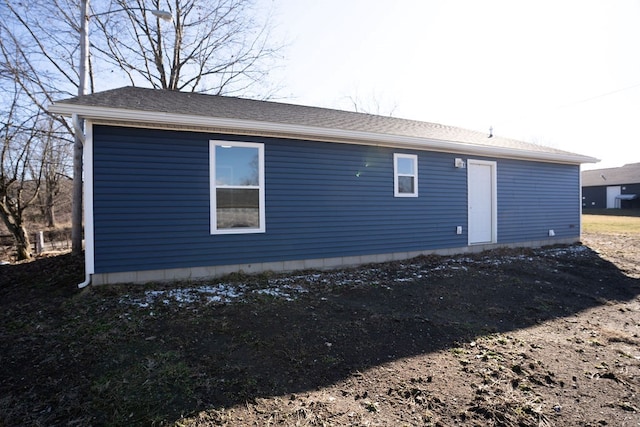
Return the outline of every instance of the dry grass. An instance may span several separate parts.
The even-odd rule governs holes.
[[[584,214],[582,217],[582,228],[584,232],[593,233],[625,234],[626,233],[640,234],[640,214],[633,211],[629,211],[623,212],[617,211],[613,213],[603,212],[599,212],[596,214]],[[621,213],[627,213],[627,215],[621,215]]]

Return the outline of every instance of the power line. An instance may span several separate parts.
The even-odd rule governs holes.
[[[497,122],[498,125],[504,125],[510,123],[526,120],[527,116],[528,118],[541,115],[546,116],[553,115],[552,111],[556,111],[569,108],[574,106],[592,101],[598,99],[613,95],[614,94],[630,90],[640,87],[640,82],[632,85],[617,89],[579,100],[575,101],[555,107],[556,108],[538,110],[538,113],[534,112],[529,114],[511,118]]]
[[[631,86],[625,87],[601,94],[587,98],[567,104],[557,107],[557,109],[567,108],[578,104],[585,103],[597,99],[612,95],[618,93],[633,89],[639,87],[640,87],[640,82]]]

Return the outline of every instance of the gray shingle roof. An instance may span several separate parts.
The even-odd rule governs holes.
[[[230,97],[133,87],[125,87],[64,100],[54,103],[49,109],[55,113],[59,105],[71,107],[99,107],[138,111],[251,121],[278,124],[361,132],[373,134],[394,135],[491,147],[495,147],[541,153],[578,156],[583,157],[582,161],[589,161],[589,158],[553,148],[502,137],[490,137],[485,133],[433,123],[383,116],[276,102],[254,100]]]
[[[632,163],[616,168],[612,168],[588,170],[582,172],[582,187],[598,186],[619,185],[640,184],[640,163]]]

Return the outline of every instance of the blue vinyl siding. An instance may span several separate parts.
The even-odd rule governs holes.
[[[94,126],[94,209],[95,273],[236,264],[426,250],[466,246],[467,204],[466,169],[454,168],[454,154],[380,147],[253,137],[237,137],[204,133]],[[498,164],[498,238],[501,243],[545,238],[548,228],[554,228],[559,237],[571,231],[568,224],[579,224],[578,167],[499,159]],[[265,187],[266,233],[231,235],[211,235],[209,228],[209,184],[208,143],[212,139],[265,143]],[[418,154],[418,198],[394,198],[393,153]],[[466,231],[456,236],[455,228],[461,224]]]
[[[556,237],[563,238],[580,236],[580,199],[579,166],[508,160],[498,160],[498,239],[500,243],[510,243],[531,240],[538,240],[546,238],[550,229],[554,230]]]

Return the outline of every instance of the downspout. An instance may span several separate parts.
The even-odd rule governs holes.
[[[72,217],[72,251],[79,254],[82,250],[82,214],[84,205],[83,188],[83,173],[84,169],[83,160],[84,155],[83,151],[86,144],[86,137],[82,120],[75,112],[72,116],[75,137],[74,144],[74,199]],[[89,67],[89,30],[88,26],[90,5],[88,0],[81,0],[80,5],[81,12],[80,33],[80,48],[79,75],[78,96],[82,96],[86,94],[86,88],[88,79]],[[90,273],[88,267],[88,255],[85,248],[85,279],[82,283],[78,284],[78,288],[85,288],[90,282]],[[82,200],[82,204],[77,202]]]
[[[74,129],[75,136],[80,140],[83,146],[86,145],[86,138],[81,121],[78,114],[74,113],[72,116],[72,122]],[[78,289],[83,289],[91,283],[91,275],[86,267],[86,260],[85,263],[85,280],[77,285]],[[87,255],[85,252],[85,258]]]
[[[81,289],[85,288],[87,286],[91,283],[91,277],[90,273],[86,272],[85,275],[85,280],[77,285],[78,288]]]
[[[86,141],[86,139],[83,128],[82,121],[76,113],[72,113],[72,122],[74,130],[75,135],[77,135],[77,136],[83,145],[85,145]]]

